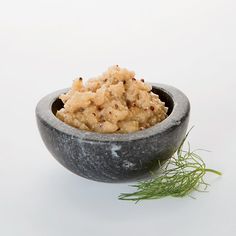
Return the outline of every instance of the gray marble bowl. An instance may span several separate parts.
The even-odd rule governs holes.
[[[36,108],[36,115],[38,127],[42,138],[47,148],[59,163],[74,173],[85,178],[97,181],[108,182],[120,182],[131,181],[147,177],[154,169],[158,168],[158,163],[166,160],[172,156],[178,148],[186,133],[189,119],[190,107],[188,98],[179,90],[171,86],[160,84],[152,84],[152,91],[159,95],[160,99],[165,102],[166,106],[169,108],[168,113],[168,117],[162,122],[144,130],[126,134],[104,134],[93,132],[83,131],[72,127],[59,120],[55,115],[57,110],[61,109],[63,104],[59,98],[59,95],[68,91],[68,89],[60,90],[52,93],[41,99]]]

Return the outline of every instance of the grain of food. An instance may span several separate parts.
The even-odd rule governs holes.
[[[135,73],[122,68],[117,65],[111,67],[99,77],[91,79],[84,85],[82,77],[75,79],[70,90],[66,94],[62,94],[60,98],[64,104],[63,108],[57,111],[56,116],[61,120],[71,126],[84,130],[93,131],[103,133],[127,133],[145,129],[150,127],[164,120],[167,116],[167,107],[165,107],[165,103],[160,100],[158,95],[151,92],[152,87],[149,84],[145,83],[143,79],[139,80],[135,78]]]

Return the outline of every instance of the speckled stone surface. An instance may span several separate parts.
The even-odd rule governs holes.
[[[93,180],[105,182],[120,182],[137,180],[148,176],[151,170],[155,169],[158,165],[158,160],[165,160],[171,157],[177,149],[184,137],[187,129],[190,110],[190,106],[188,98],[179,90],[171,86],[160,84],[152,84],[153,92],[159,95],[169,108],[169,116],[162,122],[142,131],[126,134],[103,134],[79,130],[66,124],[55,117],[55,112],[63,106],[62,102],[57,98],[60,94],[65,93],[69,89],[60,90],[48,95],[40,100],[36,108],[36,115],[38,127],[42,138],[46,146],[53,156],[65,167],[77,175]]]

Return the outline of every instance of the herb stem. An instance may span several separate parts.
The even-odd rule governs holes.
[[[205,171],[206,172],[210,172],[220,176],[222,175],[222,172],[215,170],[206,168]]]

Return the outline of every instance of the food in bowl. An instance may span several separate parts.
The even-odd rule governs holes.
[[[69,89],[64,89],[50,93],[42,98],[38,103],[36,109],[36,115],[38,127],[42,138],[47,148],[56,159],[58,161],[69,170],[78,175],[88,179],[105,182],[120,182],[137,180],[149,176],[151,171],[153,172],[154,168],[158,167],[161,162],[171,157],[178,148],[185,136],[188,124],[190,112],[190,104],[188,98],[178,89],[168,85],[152,83],[152,91],[160,97],[165,103],[168,108],[168,117],[162,122],[149,128],[137,132],[123,133],[103,133],[86,131],[75,128],[59,120],[56,116],[57,111],[64,107],[64,103],[58,98],[62,94],[66,94]]]
[[[80,77],[74,81],[70,90],[65,94],[61,94],[60,98],[65,106],[56,112],[56,116],[62,121],[69,125],[79,129],[103,133],[129,133],[148,128],[164,120],[167,116],[168,109],[163,101],[161,101],[158,95],[151,92],[152,88],[149,84],[145,83],[143,79],[139,80],[135,78],[135,73],[126,69],[121,68],[117,65],[111,67],[99,77],[88,80],[86,84],[83,83],[83,79]]]

